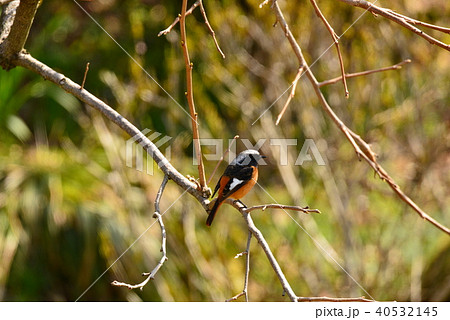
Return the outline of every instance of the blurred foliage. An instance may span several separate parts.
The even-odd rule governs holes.
[[[232,258],[245,249],[247,234],[244,221],[234,209],[223,205],[211,229],[205,226],[206,214],[198,203],[170,181],[161,203],[168,234],[168,261],[143,291],[112,287],[110,281],[141,282],[141,272],[150,271],[160,258],[160,232],[152,217],[154,199],[163,175],[156,168],[153,176],[125,166],[125,143],[128,137],[97,113],[52,84],[23,69],[16,68],[8,72],[0,70],[0,299],[8,301],[74,301],[87,289],[81,301],[222,301],[242,291],[245,260]],[[260,139],[281,138],[298,139],[298,145],[289,147],[289,166],[281,166],[279,147],[266,142],[261,150],[269,157],[269,165],[260,168],[260,182],[267,192],[257,187],[243,201],[248,205],[277,202],[319,208],[323,214],[308,216],[290,213],[297,223],[280,210],[253,213],[254,220],[265,236],[295,292],[302,296],[368,296],[331,260],[332,256],[377,300],[399,300],[450,301],[450,238],[423,220],[395,196],[386,184],[374,177],[367,163],[358,162],[351,146],[321,109],[308,82],[302,77],[293,100],[279,127],[273,124],[288,95],[279,98],[294,78],[298,67],[295,56],[279,27],[273,28],[274,17],[268,6],[258,9],[259,0],[229,1],[204,1],[208,16],[227,59],[221,59],[197,9],[187,20],[188,43],[194,67],[194,95],[199,115],[201,137],[229,140],[236,134],[255,143]],[[321,9],[339,35],[346,31],[340,40],[347,73],[388,66],[409,58],[413,61],[402,69],[348,80],[350,98],[345,100],[341,83],[323,88],[325,95],[340,118],[372,145],[384,167],[412,199],[438,221],[450,226],[450,111],[450,54],[384,18],[365,14],[353,25],[364,11],[335,1],[320,1]],[[81,84],[87,61],[91,63],[85,88],[115,108],[141,129],[147,128],[171,136],[172,163],[184,174],[196,175],[196,167],[192,165],[192,136],[185,98],[185,74],[178,25],[167,36],[157,37],[158,32],[169,26],[180,10],[179,1],[138,0],[97,0],[79,3],[105,30],[100,29],[73,1],[44,0],[37,13],[26,48],[33,56]],[[334,47],[322,54],[333,42],[308,1],[279,1],[288,22],[319,81],[341,74]],[[249,295],[252,301],[288,301],[261,249],[252,243]],[[383,2],[403,14],[437,25],[450,26],[450,4],[449,0]],[[306,137],[314,140],[328,165],[322,167],[307,161],[302,167],[293,165]],[[206,160],[208,178],[217,162]],[[450,36],[429,31],[448,44]],[[273,107],[253,125],[251,124],[273,103]],[[134,62],[108,35],[133,57]],[[210,182],[213,188],[220,173]],[[205,146],[204,153],[214,152]],[[238,142],[238,151],[245,147]]]

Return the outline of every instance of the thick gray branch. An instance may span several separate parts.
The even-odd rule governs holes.
[[[74,82],[62,74],[55,71],[46,65],[35,59],[30,55],[26,53],[19,53],[12,62],[16,65],[21,66],[34,72],[42,76],[45,80],[49,80],[76,97],[88,105],[96,109],[126,132],[138,142],[154,160],[165,174],[185,190],[196,198],[206,210],[209,202],[208,199],[202,197],[201,192],[197,190],[197,186],[176,170],[155,145],[130,122],[116,111],[85,89],[81,89],[80,85]]]
[[[11,61],[24,47],[26,41],[39,4],[39,0],[21,0],[19,5],[16,10],[16,14],[8,35],[4,41],[1,40],[0,49],[0,65],[7,70],[14,67]],[[16,0],[8,5],[8,10],[11,5],[15,5]]]
[[[2,44],[9,34],[14,21],[15,14],[20,2],[19,0],[14,0],[7,5],[3,8],[2,13],[0,17],[0,54],[1,52]]]

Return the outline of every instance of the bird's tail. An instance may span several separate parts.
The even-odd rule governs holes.
[[[207,226],[211,226],[213,220],[215,216],[217,211],[223,202],[221,199],[217,198],[216,202],[215,203],[208,216],[206,223]]]

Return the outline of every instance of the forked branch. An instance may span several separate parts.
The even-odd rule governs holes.
[[[272,9],[277,19],[297,58],[300,66],[305,66],[305,72],[312,85],[321,105],[324,110],[343,133],[352,145],[359,159],[363,158],[373,169],[382,180],[386,181],[393,191],[406,203],[418,213],[420,217],[429,222],[444,232],[450,235],[450,229],[438,222],[426,213],[413,201],[406,195],[382,167],[377,163],[376,155],[372,150],[369,144],[358,135],[348,128],[332,109],[320,89],[320,84],[308,66],[298,43],[292,33],[276,0],[272,0]],[[360,3],[366,3],[366,1],[354,1]]]
[[[449,27],[447,28],[431,25],[433,24],[424,23],[397,13],[392,10],[380,7],[370,2],[363,0],[338,0],[353,6],[362,8],[376,15],[380,15],[402,26],[415,33],[419,36],[425,39],[430,43],[438,46],[450,52],[450,45],[436,39],[413,25],[419,25],[439,31],[446,33],[450,33]]]

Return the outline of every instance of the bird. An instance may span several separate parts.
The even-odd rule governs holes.
[[[256,183],[258,178],[258,161],[266,156],[261,155],[257,150],[249,149],[240,153],[228,166],[219,180],[216,186],[212,198],[218,191],[218,196],[208,216],[206,223],[207,226],[211,226],[212,223],[217,211],[223,202],[228,198],[232,198],[238,201],[248,193]]]

